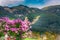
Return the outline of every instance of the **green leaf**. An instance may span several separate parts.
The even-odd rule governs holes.
[[[3,32],[0,32],[0,37],[5,35],[4,34]]]
[[[11,31],[9,31],[9,35],[14,36],[16,36],[16,33]]]
[[[17,23],[16,26],[18,29],[20,27],[20,23]]]

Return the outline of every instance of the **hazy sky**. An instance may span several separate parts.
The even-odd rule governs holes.
[[[12,6],[16,6],[21,4],[26,5],[30,7],[42,8],[46,6],[56,5],[60,5],[60,0],[0,0],[0,6],[7,6],[11,7]]]

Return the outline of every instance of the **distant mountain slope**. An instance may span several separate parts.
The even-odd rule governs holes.
[[[27,15],[37,14],[38,15],[42,13],[48,13],[55,14],[59,16],[60,16],[60,5],[53,6],[45,7],[41,9],[35,8],[31,8],[27,6],[21,5],[17,6],[11,7],[4,7],[0,6],[0,17],[8,16],[9,17],[18,18],[25,17]]]
[[[0,6],[0,17],[5,17],[5,16],[13,18],[19,18],[23,19],[27,16],[29,20],[30,21],[31,21],[37,16],[43,13],[46,14],[46,13],[50,14],[54,14],[60,16],[60,5],[53,6],[45,7],[41,9],[35,8],[31,8],[27,6],[21,5],[17,6],[11,7],[4,7]]]
[[[43,11],[37,8],[30,8],[26,6],[22,5],[18,5],[20,6],[8,7],[4,7],[0,6],[0,17],[8,16],[9,17],[16,18],[20,18],[24,19],[21,17],[25,17],[26,15],[33,14],[37,14],[35,13],[40,14],[42,11],[43,13]]]
[[[59,16],[60,16],[60,5],[54,5],[56,6],[51,6],[45,7],[41,10],[43,10],[47,12],[55,14]]]
[[[47,32],[45,31],[49,32],[53,32],[59,34],[60,34],[60,6],[59,5],[53,6],[46,7],[40,10],[43,10],[42,14],[41,14],[37,16],[41,16],[40,17],[35,24],[33,24],[31,29],[32,31],[41,32]]]
[[[46,13],[47,14],[43,13],[39,15],[40,17],[34,25],[33,23],[31,30],[33,31],[40,32],[44,32],[42,31],[47,32],[45,31],[50,32],[60,33],[59,30],[60,32],[60,20],[59,16],[58,16],[54,14],[50,14]]]

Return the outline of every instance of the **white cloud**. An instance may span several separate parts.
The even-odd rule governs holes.
[[[43,8],[47,6],[59,5],[60,5],[60,0],[50,0],[46,1],[44,5],[29,5],[32,7],[39,8],[39,9]]]
[[[8,6],[9,4],[13,4],[17,2],[23,2],[25,0],[0,0],[0,5],[3,6]]]
[[[40,9],[47,6],[56,5],[60,5],[60,0],[49,0],[44,2],[46,3],[43,5],[37,5],[39,4],[35,5],[31,5],[33,4],[27,5],[28,6],[37,8],[41,8]],[[12,5],[18,3],[19,2],[20,3],[24,3],[25,0],[0,0],[0,6],[8,6],[10,3]]]
[[[60,5],[60,0],[49,0],[49,1],[44,4],[46,5],[41,6],[41,9],[42,8],[48,6],[59,5]],[[40,8],[40,7],[39,7],[39,8]]]
[[[45,6],[35,5],[29,5],[29,7],[38,8],[40,9],[44,7]]]
[[[50,1],[46,2],[45,6],[57,5],[60,5],[60,0],[48,0]]]

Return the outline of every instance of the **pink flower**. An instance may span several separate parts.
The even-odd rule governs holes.
[[[23,32],[27,31],[27,28],[21,28],[22,33]]]
[[[25,25],[25,22],[24,21],[20,22],[23,24],[20,25]]]
[[[7,17],[2,17],[2,19],[6,22],[8,22],[6,21],[10,19]]]
[[[18,31],[15,31],[15,33],[18,33]]]
[[[0,22],[4,21],[2,20],[4,19],[0,19]]]
[[[17,28],[10,28],[11,31],[17,31]]]
[[[21,32],[19,33],[24,32],[26,32],[29,28],[29,24],[31,23],[27,20],[22,21],[21,19],[17,19],[11,20],[7,17],[2,17],[4,18],[0,19],[0,21],[3,20],[3,22],[7,22],[3,25],[5,25],[5,30],[9,32],[9,30],[13,32],[18,33],[20,30]],[[18,25],[18,29],[17,27]]]
[[[9,28],[5,28],[6,31],[9,31]]]
[[[23,21],[21,19],[17,19],[13,22],[17,23],[21,23]]]
[[[9,31],[9,26],[7,25],[5,25],[5,30]]]
[[[24,32],[28,30],[28,26],[26,25],[22,25],[20,29],[22,29],[20,30]]]
[[[14,25],[15,24],[14,20],[7,20],[6,24],[7,22],[7,24]]]
[[[7,17],[2,17],[3,20],[8,24],[14,24],[14,20],[11,20]]]
[[[30,25],[30,21],[29,23],[28,19],[26,19],[24,20],[25,24],[29,26]]]

